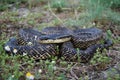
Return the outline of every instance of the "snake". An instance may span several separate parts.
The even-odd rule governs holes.
[[[40,31],[30,28],[24,28],[19,30],[19,37],[17,38],[13,38],[9,39],[9,40],[4,46],[5,51],[9,54],[18,55],[27,55],[36,59],[48,59],[52,57],[52,56],[56,56],[63,57],[65,60],[70,61],[76,61],[80,59],[81,62],[86,62],[90,61],[90,60],[94,55],[94,54],[98,48],[102,50],[102,49],[110,47],[113,44],[111,40],[109,39],[104,40],[104,43],[100,43],[100,40],[102,40],[104,35],[103,36],[103,31],[99,29],[94,27],[90,28],[82,29],[78,29],[72,30],[65,27],[61,27],[57,26],[59,27],[47,27]]]
[[[25,56],[26,55],[30,57],[33,57],[35,59],[47,59],[53,56],[56,56],[57,54],[56,49],[56,45],[54,44],[42,44],[41,42],[41,44],[37,42],[42,34],[36,30],[30,29],[32,28],[26,28],[28,29],[24,28],[26,29],[21,29],[19,32],[19,36],[18,38],[14,38],[14,37],[9,39],[9,40],[4,46],[5,51],[10,55],[12,55],[9,53],[12,53],[14,55],[19,55],[17,54]]]

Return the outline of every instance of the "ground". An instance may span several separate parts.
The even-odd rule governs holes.
[[[8,80],[6,79],[13,80],[24,80],[26,79],[26,75],[29,71],[30,75],[27,76],[29,76],[33,75],[35,78],[35,80],[119,80],[120,78],[120,28],[120,24],[118,24],[120,20],[117,18],[115,19],[119,20],[115,22],[111,20],[107,19],[103,16],[99,19],[95,17],[91,19],[87,19],[90,17],[84,18],[86,15],[86,13],[82,7],[79,7],[79,9],[74,8],[72,4],[72,6],[67,6],[67,8],[62,8],[62,10],[58,8],[51,8],[50,4],[46,2],[40,2],[40,3],[36,5],[32,5],[28,7],[27,8],[25,4],[21,4],[17,9],[17,7],[13,5],[9,9],[0,12],[0,41],[0,54],[1,52],[0,59],[0,76],[1,80],[3,79]],[[93,59],[88,63],[72,62],[65,61],[60,59],[58,59],[55,57],[51,60],[44,60],[36,61],[33,59],[26,56],[11,56],[7,55],[3,49],[4,44],[8,41],[10,37],[16,37],[18,34],[19,29],[24,28],[29,28],[31,27],[40,30],[49,26],[63,26],[68,27],[72,29],[74,29],[76,26],[82,28],[86,28],[94,26],[99,28],[111,36],[110,38],[112,39],[114,44],[109,49],[105,50],[101,53],[98,51]],[[119,8],[114,10],[117,12],[120,13]],[[116,16],[114,15],[113,15],[111,16]]]

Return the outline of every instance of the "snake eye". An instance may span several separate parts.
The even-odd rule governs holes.
[[[10,51],[10,47],[8,45],[4,47],[6,51]]]
[[[14,48],[13,53],[17,53],[17,49],[15,49]]]

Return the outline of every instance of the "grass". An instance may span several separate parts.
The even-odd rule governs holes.
[[[9,4],[13,3],[17,4],[16,3],[17,0],[1,0],[1,2],[0,7],[1,5],[0,9],[3,13],[2,12],[0,18],[0,22],[1,26],[0,27],[2,31],[2,35],[0,35],[0,66],[0,77],[1,75],[3,79],[8,80],[19,80],[23,77],[25,79],[26,79],[26,75],[29,71],[31,74],[32,75],[34,75],[35,79],[40,79],[40,78],[44,79],[57,80],[67,80],[69,76],[71,78],[70,73],[74,73],[72,67],[74,67],[75,64],[78,64],[77,68],[78,67],[83,67],[82,63],[76,62],[69,62],[62,60],[57,60],[57,59],[53,57],[52,61],[48,60],[40,60],[39,62],[35,62],[34,59],[30,58],[29,58],[26,56],[19,56],[21,55],[11,56],[7,55],[5,51],[3,50],[3,46],[13,34],[16,35],[18,30],[17,28],[26,27],[36,27],[40,30],[45,27],[50,26],[54,26],[61,25],[61,23],[59,20],[59,19],[63,22],[65,26],[70,27],[77,26],[81,26],[81,28],[85,27],[89,27],[96,26],[92,23],[95,21],[99,21],[99,22],[105,18],[106,21],[111,22],[111,21],[119,25],[120,20],[119,13],[119,12],[112,10],[118,8],[120,4],[120,1],[118,0],[110,0],[109,2],[107,1],[101,0],[101,2],[100,2],[97,0],[88,0],[87,2],[84,0],[80,0],[80,5],[73,7],[74,10],[69,12],[69,10],[67,13],[72,15],[71,17],[63,18],[56,18],[49,10],[51,7],[52,12],[57,16],[62,13],[66,12],[66,9],[64,12],[64,8],[71,9],[68,5],[68,3],[64,0],[56,1],[58,0],[53,0],[50,2],[50,6],[49,8],[47,3],[42,6],[47,6],[44,10],[48,10],[45,14],[43,9],[41,11],[37,13],[33,12],[27,13],[29,14],[25,17],[19,17],[18,19],[19,13],[16,11],[11,11],[7,8],[9,8]],[[98,63],[105,63],[101,66],[103,67],[110,63],[111,59],[110,57],[105,54],[103,54],[108,52],[104,51],[103,52],[103,53],[100,53],[99,50],[88,64],[90,65],[94,65]],[[17,3],[18,7],[25,2],[29,5],[25,6],[30,10],[35,7],[38,6],[39,8],[39,2],[45,2],[42,0],[35,0],[37,1],[33,3],[32,4],[33,0],[29,0],[29,2],[25,0],[20,0],[19,4]],[[16,32],[12,34],[12,32],[7,33],[6,31],[8,31],[12,29],[13,26],[14,27],[12,31],[15,31]],[[118,75],[115,76],[117,77],[112,78],[108,79],[119,79]],[[108,30],[109,38],[111,36],[111,32],[109,31]],[[54,8],[58,9],[58,12],[54,11]],[[9,26],[7,25],[12,25],[12,27],[7,27]],[[118,43],[117,41],[113,39],[116,43]],[[82,77],[78,77],[81,79],[82,79]],[[104,7],[103,4],[106,4]],[[51,18],[52,15],[53,16],[52,19]],[[72,75],[73,79],[75,76],[73,77]],[[49,15],[51,16],[47,16],[48,15]],[[88,78],[87,76],[86,79]],[[60,12],[59,10],[60,8]]]
[[[100,53],[99,48],[96,53],[92,59],[90,63],[93,64],[101,63],[105,65],[109,63],[110,63],[111,59],[111,58],[106,55],[104,51],[104,54],[102,53]],[[105,51],[107,50],[103,50]]]
[[[120,20],[119,13],[112,10],[111,7],[112,6],[114,6],[120,4],[120,1],[116,0],[106,1],[100,0],[102,1],[92,0],[84,1],[86,0],[80,0],[80,6],[79,5],[78,8],[79,10],[79,7],[82,7],[84,9],[82,9],[83,11],[77,14],[77,18],[79,19],[75,20],[77,19],[73,20],[75,19],[69,19],[68,22],[65,23],[70,23],[72,23],[69,25],[73,24],[72,25],[87,26],[91,24],[92,22],[96,21],[100,21],[102,19],[107,19],[109,21],[114,21],[114,22],[119,24],[120,21],[119,18]],[[93,26],[95,25],[92,25],[89,27]],[[117,2],[119,3],[116,3]]]
[[[19,4],[24,3],[27,1],[25,0],[0,0],[0,11],[3,11],[8,9],[12,6],[9,4],[13,4],[16,5],[17,8]]]

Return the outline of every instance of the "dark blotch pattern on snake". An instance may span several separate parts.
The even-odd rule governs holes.
[[[48,27],[46,28],[45,28],[40,32],[36,30],[29,28],[25,28],[20,30],[19,32],[19,36],[16,40],[16,38],[12,38],[5,44],[4,48],[7,53],[11,53],[15,55],[18,54],[23,55],[27,55],[36,59],[47,59],[52,57],[50,56],[58,56],[58,55],[64,58],[65,60],[72,61],[80,60],[82,62],[88,62],[94,55],[94,54],[98,48],[101,50],[105,48],[107,48],[112,45],[112,41],[108,39],[104,39],[103,38],[103,36],[104,36],[102,30],[101,30],[97,28],[91,28],[83,29],[71,30],[67,28],[63,27]],[[104,43],[101,44],[99,41],[103,39],[104,40]],[[58,53],[57,48],[59,48],[59,52]]]

